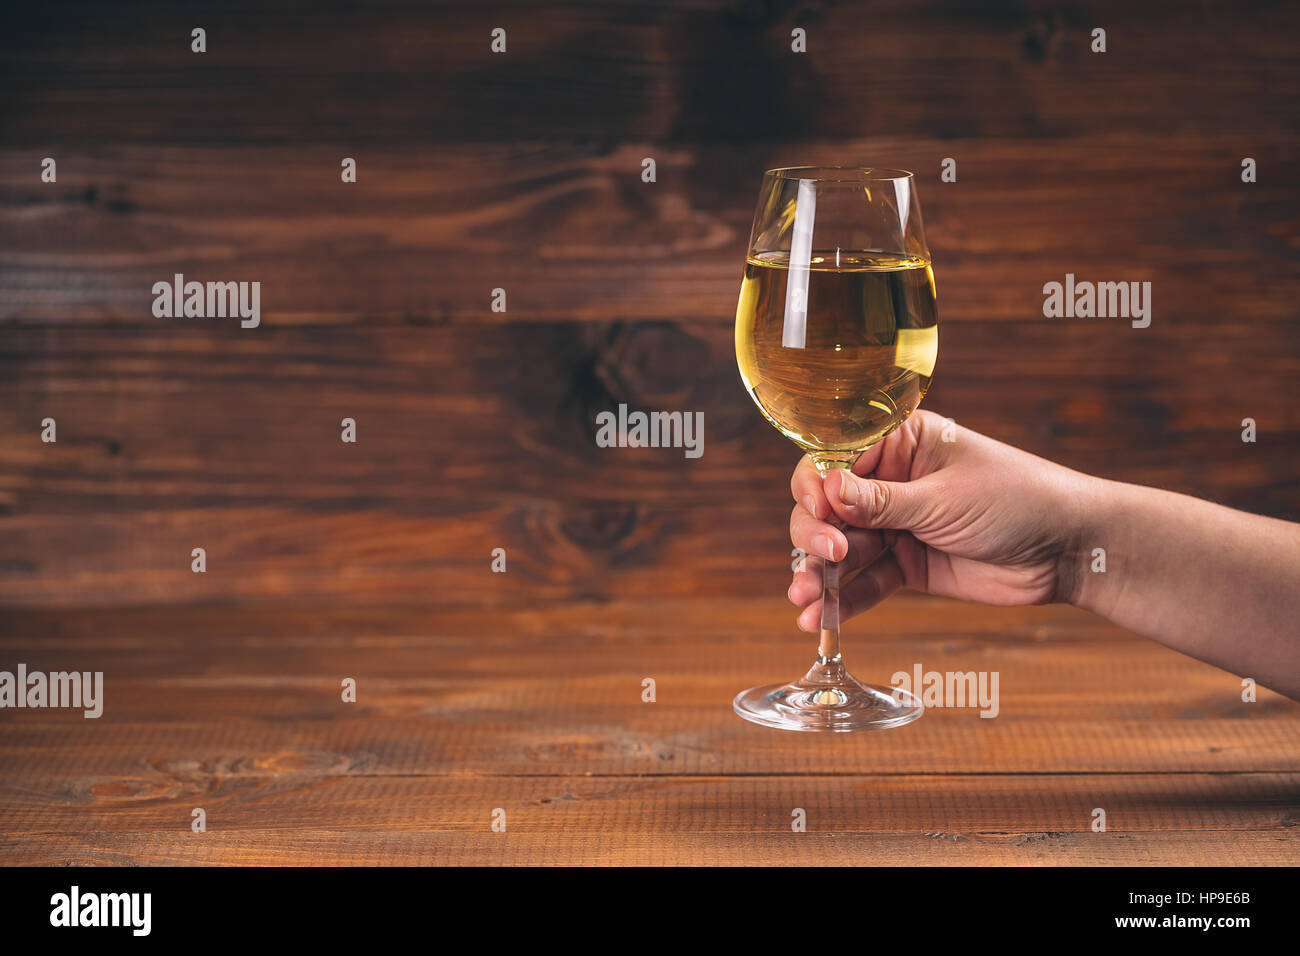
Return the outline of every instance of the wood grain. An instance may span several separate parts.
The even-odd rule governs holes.
[[[1078,326],[1139,348],[1152,330],[1173,325],[1194,343],[1193,329],[1249,322],[1265,337],[1294,316],[1298,207],[1295,192],[1298,135],[1265,125],[1246,142],[1224,133],[1151,137],[1113,135],[1061,140],[908,138],[896,135],[833,141],[660,145],[644,138],[595,151],[576,142],[458,143],[431,155],[413,147],[199,147],[114,145],[59,153],[57,184],[39,181],[42,152],[5,145],[0,162],[0,319],[58,326],[70,322],[139,326],[172,338],[220,320],[154,319],[152,285],[179,272],[194,280],[260,280],[265,325],[414,323],[436,342],[442,325],[530,321],[673,321],[692,329],[731,323],[761,170],[790,163],[887,164],[916,170],[945,322],[1042,320],[1043,284],[1073,272],[1081,279],[1153,281],[1153,329],[1133,331],[1121,320],[1055,320],[1057,329]],[[1255,155],[1262,171],[1256,184],[1240,182],[1242,155]],[[340,182],[341,157],[358,159],[358,182]],[[269,329],[239,331],[227,322],[222,339],[254,339]],[[957,160],[958,182],[939,182],[944,157]],[[491,311],[491,289],[507,289],[507,313]],[[657,182],[641,182],[641,160],[656,157]]]
[[[738,689],[800,674],[813,650],[787,603],[790,446],[757,416],[735,373],[731,323],[759,172],[788,164],[887,164],[916,170],[939,282],[942,350],[927,406],[1014,445],[1087,472],[1184,491],[1252,511],[1300,520],[1295,460],[1300,142],[1295,4],[1157,3],[813,4],[712,0],[465,4],[462,0],[260,4],[42,2],[0,12],[0,668],[103,670],[108,701],[99,721],[57,711],[0,709],[0,864],[1009,864],[1300,864],[1300,717],[1295,704],[1265,690],[1246,704],[1240,678],[1179,656],[1069,608],[985,608],[901,594],[847,628],[846,658],[860,676],[886,682],[895,670],[997,671],[1000,714],[934,707],[916,724],[882,735],[822,739],[755,728],[729,710]],[[620,404],[705,413],[705,455],[595,447],[594,414]],[[262,326],[152,317],[153,284],[180,271],[189,279],[262,283]],[[1153,324],[1043,318],[1043,284],[1070,273],[1096,281],[1152,281]],[[492,27],[508,28],[508,54],[489,53]],[[339,442],[341,418],[358,420],[358,444]],[[208,30],[208,53],[189,52],[192,27]],[[1088,52],[1093,27],[1107,29],[1108,53]],[[341,158],[357,158],[358,182],[340,182]],[[207,549],[208,572],[190,573],[191,548]],[[339,701],[342,678],[358,680],[358,703]],[[208,833],[189,831],[194,806],[208,810]],[[790,832],[792,808],[808,810],[808,833]],[[808,30],[808,54],[790,52],[793,28]],[[57,419],[58,443],[39,441],[43,418]],[[1258,160],[1258,183],[1240,181],[1245,156]],[[57,183],[39,180],[44,157],[58,160]],[[508,811],[507,833],[490,832],[493,808]],[[495,547],[507,549],[508,572],[489,571]],[[939,181],[943,159],[957,160],[957,182]],[[1093,808],[1107,810],[1108,832],[1091,831]],[[1258,442],[1239,440],[1244,418],[1257,421]],[[640,701],[643,678],[656,679],[657,701]]]
[[[812,648],[788,631],[789,613],[774,601],[623,602],[606,608],[560,604],[547,611],[462,612],[354,608],[334,613],[177,608],[111,612],[15,611],[5,619],[0,655],[38,669],[103,669],[107,684],[105,714],[96,721],[56,711],[0,711],[0,858],[10,863],[759,863],[780,852],[794,864],[887,862],[1051,864],[1294,863],[1300,860],[1300,725],[1294,704],[1263,690],[1258,703],[1242,703],[1237,679],[1063,608],[973,609],[937,599],[899,598],[851,630],[847,648],[859,671],[885,681],[894,669],[998,670],[1001,712],[987,720],[972,709],[931,709],[917,724],[882,736],[821,738],[767,731],[736,719],[728,701],[740,687],[800,670]],[[339,701],[342,676],[358,680],[358,703]],[[809,812],[809,833],[789,832],[793,807]],[[208,813],[208,834],[187,830],[195,806]],[[507,812],[507,834],[490,831],[490,814],[499,806]],[[657,680],[657,701],[639,700],[644,676]],[[1091,832],[1092,810],[1106,809],[1109,831]]]
[[[721,593],[775,593],[788,560],[789,476],[798,454],[756,413],[735,372],[729,328],[522,323],[486,327],[281,329],[259,334],[174,329],[23,329],[4,332],[7,401],[0,409],[0,600],[21,604],[102,605],[198,600],[349,599],[422,601],[431,585],[457,601],[524,587],[515,599]],[[1197,494],[1244,510],[1295,519],[1300,513],[1293,449],[1300,417],[1288,388],[1259,388],[1259,381],[1289,382],[1298,363],[1290,324],[1217,329],[1214,348],[1188,348],[1184,324],[1152,325],[1138,347],[1041,318],[1017,324],[1013,346],[997,324],[953,323],[943,329],[939,378],[925,404],[989,435],[1089,473]],[[680,449],[601,449],[594,442],[596,414],[619,405],[694,410],[705,416],[703,457],[689,460]],[[504,547],[514,573],[498,583],[488,571],[489,554]],[[1250,355],[1251,377],[1227,375],[1225,354]],[[195,546],[210,555],[206,576],[188,570]],[[1240,441],[1245,415],[1259,423],[1257,443]],[[340,421],[356,420],[358,443],[340,442]],[[57,420],[59,442],[42,443],[40,422]]]
[[[549,3],[544,17],[526,0],[511,0],[480,9],[456,0],[350,5],[299,0],[274,6],[243,0],[220,5],[152,0],[125,13],[86,2],[53,2],[9,8],[0,44],[14,96],[6,98],[4,118],[21,142],[277,143],[586,140],[597,144],[644,136],[661,142],[848,139],[867,131],[930,136],[1049,137],[1106,133],[1172,135],[1193,127],[1255,133],[1261,116],[1288,123],[1299,88],[1290,39],[1300,26],[1295,6],[1278,0],[1253,5],[1247,18],[1225,0],[1201,4],[1096,2],[1066,7],[1038,0],[971,5],[927,0],[900,10],[840,1],[806,6],[790,0],[700,0]],[[208,53],[190,53],[190,30],[201,24],[208,30]],[[508,53],[490,53],[490,31],[500,25],[508,30]],[[1091,54],[1091,30],[1108,28],[1108,53]],[[791,53],[791,29],[807,30],[808,53]]]
[[[1066,865],[1178,866],[1200,861],[1222,866],[1294,865],[1300,855],[1295,827],[1300,775],[1261,774],[1228,777],[1198,775],[1022,777],[874,777],[536,778],[461,781],[338,779],[278,794],[204,794],[192,800],[87,813],[34,814],[20,836],[0,835],[0,856],[10,862],[39,865],[124,864],[144,859],[157,864],[213,865],[463,865],[770,865],[778,859],[783,866]],[[210,830],[198,835],[188,830],[190,804],[207,808]],[[808,832],[791,832],[792,809],[806,810]],[[1107,809],[1108,831],[1090,830],[1096,807]],[[489,830],[495,809],[506,811],[506,833]]]

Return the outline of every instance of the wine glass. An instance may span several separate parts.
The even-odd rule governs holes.
[[[748,392],[768,421],[805,451],[820,474],[851,468],[865,450],[897,428],[921,401],[931,381],[938,341],[934,279],[912,173],[893,169],[833,167],[794,167],[768,170],[762,181],[737,309],[735,334],[738,366]],[[839,634],[840,563],[823,560],[823,602],[818,660],[804,677],[791,683],[756,687],[736,695],[732,706],[741,717],[766,726],[799,731],[850,732],[899,726],[919,718],[924,710],[916,696],[902,689],[864,684],[851,676],[841,661]]]

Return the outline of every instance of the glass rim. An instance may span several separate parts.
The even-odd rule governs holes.
[[[913,179],[914,173],[902,169],[878,167],[822,166],[789,166],[769,169],[765,171],[764,176],[783,180],[857,184],[865,182],[902,181]]]

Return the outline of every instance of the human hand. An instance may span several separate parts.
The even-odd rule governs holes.
[[[842,561],[840,615],[844,621],[870,608],[901,587],[987,604],[1017,605],[1072,601],[1078,584],[1079,538],[1085,500],[1099,481],[953,424],[950,441],[943,441],[944,418],[919,409],[896,431],[864,453],[851,471],[834,471],[821,479],[807,455],[798,463],[790,485],[796,503],[790,519],[791,541],[808,554]],[[789,590],[790,601],[800,607],[799,626],[808,631],[818,630],[821,611],[821,563],[804,561]],[[830,522],[833,517],[845,523],[846,530]]]

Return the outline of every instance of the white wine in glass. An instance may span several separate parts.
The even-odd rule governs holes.
[[[764,176],[736,316],[736,359],[746,387],[766,419],[806,452],[820,473],[852,467],[864,451],[898,427],[919,404],[929,386],[937,354],[937,308],[933,273],[911,174],[900,170],[829,167],[794,167],[768,171]],[[799,681],[755,688],[738,694],[733,705],[739,716],[764,725],[792,730],[846,732],[900,726],[922,715],[921,702],[904,690],[864,684],[851,676],[841,661],[839,641],[839,564],[824,561],[821,634],[817,662]]]

